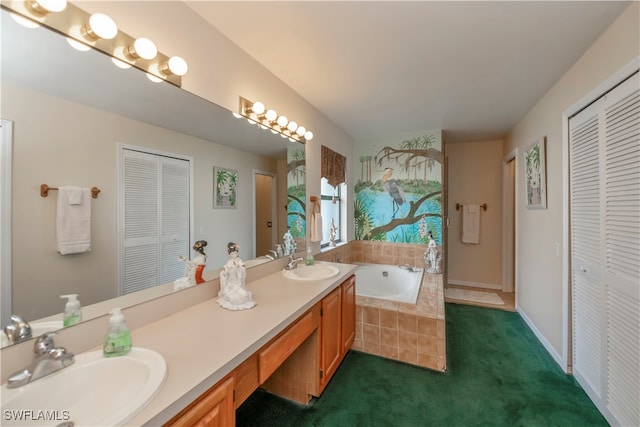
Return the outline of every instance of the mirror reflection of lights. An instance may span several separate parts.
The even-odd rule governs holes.
[[[36,22],[31,20],[23,17],[17,14],[11,12],[10,15],[13,20],[22,26],[26,28],[32,29],[37,28],[41,25]]]
[[[67,36],[66,40],[69,45],[74,49],[83,52],[90,51],[91,47],[72,38],[68,37]]]
[[[114,65],[119,68],[123,69],[127,69],[131,68],[131,65],[121,60],[114,57],[111,58],[111,59]]]

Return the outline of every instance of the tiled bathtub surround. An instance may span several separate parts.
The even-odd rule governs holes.
[[[441,275],[428,274],[425,272],[417,304],[400,303],[387,300],[357,296],[356,301],[356,336],[353,349],[412,364],[440,371],[446,370],[446,351],[443,284]],[[396,244],[381,242],[354,241],[322,253],[315,258],[330,261],[354,263],[361,262],[394,265],[407,264],[418,267],[424,267],[423,255],[426,247],[421,245]]]

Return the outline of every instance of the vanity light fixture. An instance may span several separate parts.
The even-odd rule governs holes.
[[[239,115],[247,119],[252,124],[257,124],[264,129],[269,129],[272,133],[279,134],[284,138],[303,143],[313,138],[313,133],[309,131],[303,126],[298,125],[295,121],[290,121],[285,115],[280,115],[273,109],[269,109],[260,101],[252,102],[240,96]]]
[[[137,38],[134,43],[125,48],[124,53],[130,58],[135,60],[140,58],[146,60],[152,60],[158,55],[158,50],[154,42],[147,38],[141,37],[143,38]]]
[[[49,13],[61,12],[65,10],[67,6],[67,0],[41,0],[33,1],[34,0],[26,2],[29,8],[34,12],[41,15],[45,15]]]
[[[78,50],[86,50],[95,49],[108,55],[119,66],[126,64],[141,70],[146,73],[150,80],[160,82],[165,81],[178,87],[182,87],[182,76],[187,73],[188,67],[186,61],[178,56],[170,57],[161,53],[153,42],[147,38],[136,38],[119,30],[114,20],[110,17],[103,13],[92,14],[80,8],[68,0],[1,0],[1,7],[13,16],[22,18],[37,26],[38,25],[51,29],[67,37],[70,45]]]
[[[188,65],[186,61],[182,58],[178,56],[174,56],[169,58],[169,60],[160,65],[159,70],[164,74],[168,75],[172,75],[182,76],[186,74],[188,70]]]
[[[102,13],[93,13],[89,19],[89,23],[84,26],[82,31],[82,35],[94,41],[101,39],[108,40],[114,39],[118,33],[118,27],[114,20],[107,15]]]

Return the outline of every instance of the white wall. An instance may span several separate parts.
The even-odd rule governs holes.
[[[184,89],[233,111],[238,111],[238,97],[242,96],[253,101],[260,100],[268,106],[296,120],[314,133],[314,139],[307,144],[306,152],[307,164],[307,197],[320,194],[320,146],[324,145],[347,157],[347,180],[351,178],[352,139],[318,110],[243,51],[182,2],[173,1],[107,2],[80,1],[75,3],[86,11],[107,13],[116,21],[121,30],[134,37],[146,36],[155,41],[160,52],[169,55],[179,55],[186,59],[189,65],[189,71],[182,79]],[[348,202],[349,231],[353,229],[353,204]],[[348,199],[353,200],[352,185],[349,185]]]
[[[253,169],[276,172],[276,162],[257,155],[139,122],[90,107],[34,92],[5,85],[3,89],[3,117],[14,121],[12,218],[13,311],[30,320],[62,311],[64,305],[58,295],[79,292],[82,304],[86,305],[117,296],[117,143],[124,143],[191,157],[194,161],[194,198],[195,238],[207,240],[207,269],[222,266],[227,259],[226,242],[233,241],[240,243],[244,259],[253,257],[253,216],[252,205]],[[43,182],[51,186],[72,185],[101,188],[99,198],[92,201],[92,251],[84,254],[61,256],[56,252],[55,225],[57,193],[53,192],[46,199],[39,196],[39,187]],[[238,209],[212,209],[213,165],[237,169],[239,173]]]
[[[516,295],[518,308],[536,330],[556,359],[564,354],[562,328],[563,324],[562,287],[564,281],[561,255],[556,252],[556,245],[563,245],[566,233],[563,229],[563,178],[567,173],[567,166],[562,163],[562,113],[639,54],[640,50],[640,4],[634,1],[627,9],[517,125],[509,134],[504,145],[504,154],[517,147],[521,153],[524,148],[543,136],[547,136],[547,172],[548,210],[527,210],[524,205],[525,183],[522,154],[518,158],[517,192],[518,196],[517,232],[518,236],[517,259]]]
[[[501,192],[502,172],[502,140],[493,141],[458,143],[446,143],[446,150],[448,161],[448,212],[451,222],[448,232],[448,283],[463,285],[498,288],[502,288],[502,196]],[[456,204],[468,204],[466,203],[487,204],[487,211],[480,211],[480,243],[476,245],[463,244],[461,240],[461,220],[462,210],[456,210]]]

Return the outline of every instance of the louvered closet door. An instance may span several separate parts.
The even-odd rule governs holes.
[[[122,186],[123,192],[121,228],[121,237],[120,284],[121,294],[126,294],[158,285],[171,282],[184,275],[184,263],[178,260],[179,255],[190,256],[189,239],[190,212],[189,190],[190,174],[188,161],[176,159],[158,155],[123,149],[122,154]]]
[[[632,426],[640,426],[640,284],[640,81],[637,73],[570,121],[572,270],[573,349],[573,371],[578,380],[611,423]]]

